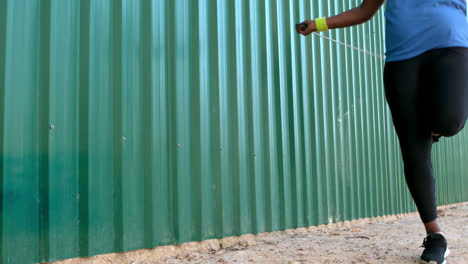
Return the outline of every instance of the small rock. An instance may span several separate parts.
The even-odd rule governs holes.
[[[231,239],[227,238],[220,241],[220,248],[223,249],[227,248],[231,248],[237,245],[238,244],[236,240],[235,239]]]
[[[256,245],[256,241],[241,241],[239,244],[243,247],[251,247]]]
[[[220,255],[224,254],[224,250],[219,250],[215,252],[214,251],[214,255]]]
[[[201,259],[201,254],[197,252],[193,252],[195,253],[192,253],[188,255],[188,259],[195,260],[199,259],[200,257]]]
[[[177,256],[178,261],[179,260],[183,260],[185,258],[181,256]]]
[[[216,251],[218,251],[220,249],[219,246],[213,243],[210,243],[210,246],[211,250]]]
[[[274,241],[270,240],[265,240],[263,241],[262,242],[269,245],[278,245],[278,243]]]
[[[221,263],[225,263],[226,261],[222,258],[221,258],[216,262]]]
[[[249,247],[256,246],[257,245],[256,241],[247,241],[247,246]]]
[[[236,251],[244,249],[241,245],[237,244],[237,245],[230,247],[229,246],[229,250],[234,251]]]

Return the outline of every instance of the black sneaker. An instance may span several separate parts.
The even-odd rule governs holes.
[[[422,245],[425,249],[421,256],[420,263],[431,264],[446,264],[445,258],[451,253],[447,246],[447,242],[445,238],[442,234],[439,234],[431,232],[424,240]]]

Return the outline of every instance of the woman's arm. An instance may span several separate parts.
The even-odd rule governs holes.
[[[370,20],[383,4],[385,0],[363,0],[362,4],[358,7],[354,8],[350,10],[334,16],[326,18],[326,20],[329,29],[340,28],[352,26],[360,24]],[[315,20],[306,20],[296,26],[297,32],[305,36],[317,30]]]

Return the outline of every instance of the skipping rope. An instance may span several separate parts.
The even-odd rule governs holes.
[[[316,32],[312,32],[312,34],[313,34],[320,37],[337,44],[345,47],[350,48],[359,52],[375,57],[383,60],[384,58],[384,56],[380,54],[375,53],[361,48],[355,47],[351,45],[347,44],[331,38],[320,34]]]

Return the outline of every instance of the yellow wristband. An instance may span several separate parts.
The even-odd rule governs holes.
[[[319,18],[315,20],[316,26],[317,31],[323,32],[324,31],[328,31],[328,25],[325,17],[321,17],[323,18]]]

